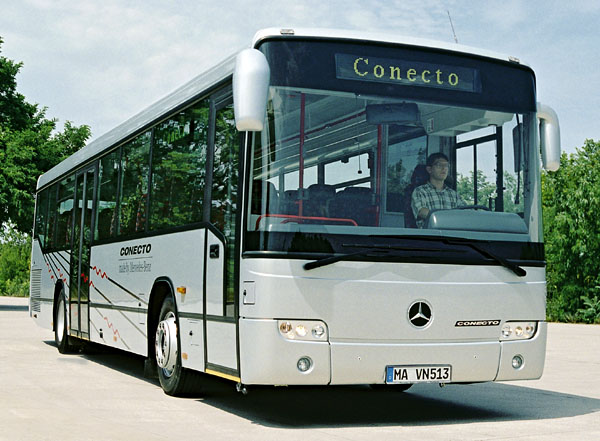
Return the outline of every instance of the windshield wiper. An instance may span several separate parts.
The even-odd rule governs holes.
[[[499,256],[498,255],[483,248],[474,243],[464,241],[451,240],[445,239],[444,242],[450,245],[460,245],[469,247],[474,250],[478,252],[485,257],[489,258],[493,260],[508,269],[514,272],[517,276],[522,277],[526,276],[527,273],[525,269]]]
[[[356,252],[331,256],[315,260],[304,264],[303,269],[309,270],[332,264],[340,261],[347,260],[359,256],[367,256],[374,253],[379,253],[388,254],[393,250],[419,252],[456,252],[457,250],[438,248],[429,248],[409,247],[389,245],[342,244],[343,247],[361,247],[363,250]],[[523,277],[527,274],[526,270],[502,257],[475,244],[467,241],[455,240],[441,237],[419,236],[409,237],[402,237],[402,239],[427,240],[439,241],[448,245],[459,245],[468,247],[476,251],[485,257],[491,259],[506,268],[512,271],[519,277]],[[368,247],[368,251],[363,249]]]
[[[347,260],[355,256],[360,256],[362,255],[367,256],[375,252],[382,252],[381,250],[377,250],[373,251],[372,250],[366,251],[362,251],[356,252],[327,257],[306,263],[303,267],[305,270],[309,270],[332,264],[340,261]],[[386,254],[390,251],[382,251]]]
[[[306,263],[303,267],[305,270],[309,270],[332,264],[340,261],[347,260],[357,256],[369,256],[370,254],[377,253],[388,254],[392,251],[397,250],[402,251],[423,252],[421,251],[438,252],[446,252],[451,250],[436,248],[424,248],[408,247],[389,245],[374,245],[352,244],[342,244],[342,247],[355,247],[368,248],[368,250],[363,250],[356,252],[327,257]]]

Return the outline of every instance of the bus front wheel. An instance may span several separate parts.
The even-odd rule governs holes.
[[[166,394],[175,396],[199,391],[200,385],[199,374],[195,372],[183,368],[181,360],[181,348],[178,328],[179,326],[173,299],[169,296],[164,299],[160,312],[158,324],[155,335],[155,351],[156,361],[158,368],[158,375],[161,386]]]

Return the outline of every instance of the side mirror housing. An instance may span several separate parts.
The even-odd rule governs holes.
[[[540,142],[542,157],[542,164],[545,169],[551,171],[557,171],[560,165],[561,150],[560,141],[560,131],[558,119],[556,112],[551,108],[538,102],[537,105],[537,116],[540,121]]]
[[[245,49],[237,55],[233,77],[233,88],[234,110],[237,131],[262,131],[265,123],[266,108],[270,79],[270,69],[267,61],[263,53],[255,49]]]

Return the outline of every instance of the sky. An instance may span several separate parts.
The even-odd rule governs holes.
[[[535,70],[537,79],[538,100],[553,108],[559,117],[563,150],[571,154],[588,139],[600,140],[600,58],[597,54],[600,46],[600,2],[596,0],[477,0],[422,0],[418,1],[376,0],[219,0],[0,0],[0,36],[4,40],[0,55],[24,63],[17,78],[19,90],[28,100],[47,108],[47,117],[59,119],[59,128],[67,119],[76,125],[89,124],[94,139],[115,127],[226,57],[250,45],[255,32],[262,28],[326,27],[372,31],[451,42],[455,42],[448,13],[450,13],[458,43],[517,57]]]

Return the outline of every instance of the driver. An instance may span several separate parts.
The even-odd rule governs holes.
[[[448,175],[449,169],[449,162],[448,157],[444,154],[439,152],[431,154],[427,159],[426,164],[426,170],[429,175],[429,181],[414,190],[411,199],[411,207],[416,220],[416,223],[419,228],[424,228],[424,222],[431,210],[444,209],[450,209],[466,205],[456,191],[446,185],[445,181]]]

